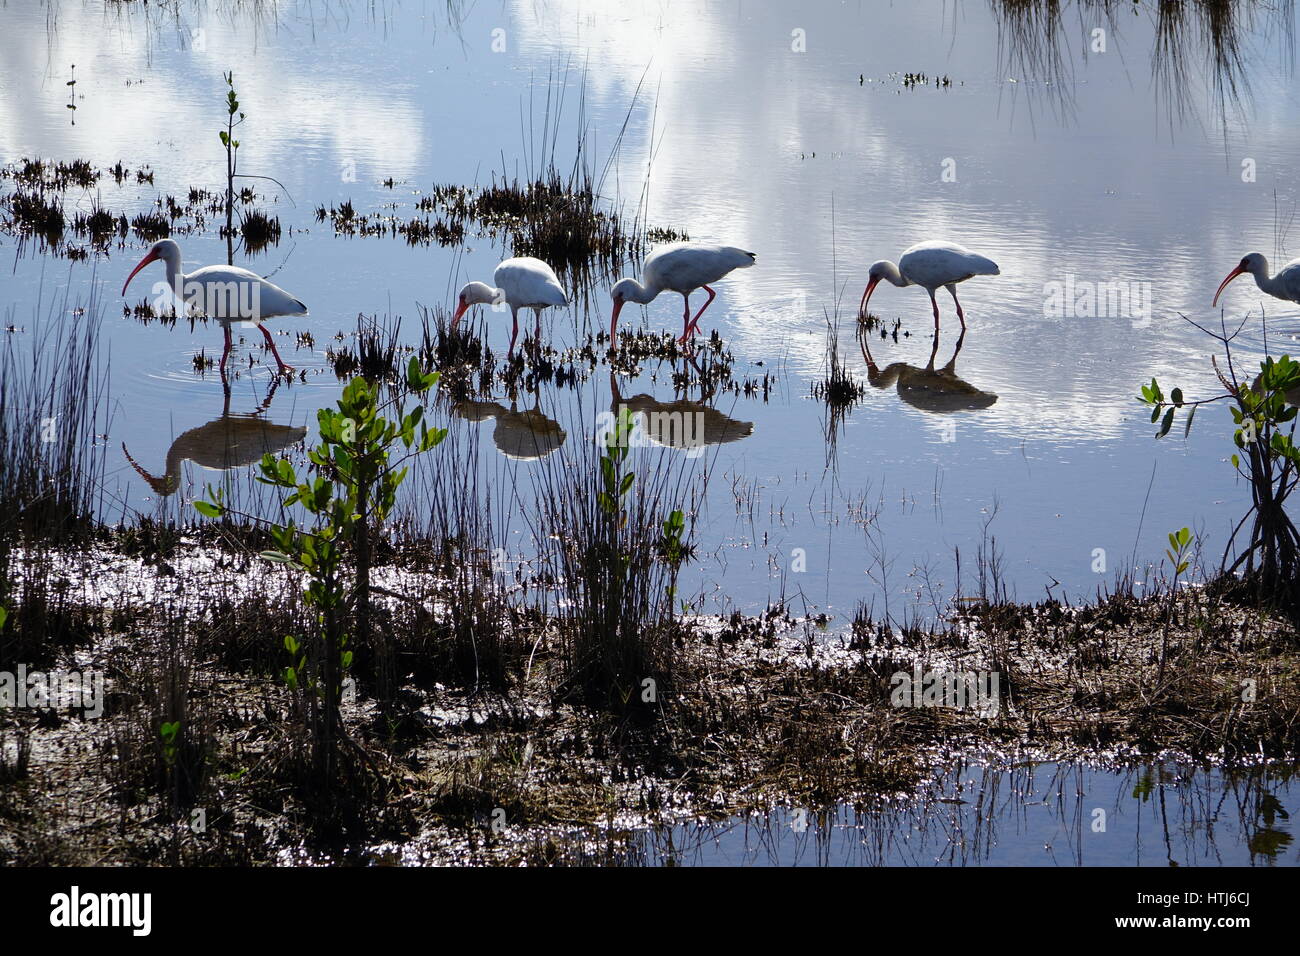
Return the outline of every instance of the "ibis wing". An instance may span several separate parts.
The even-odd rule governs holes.
[[[660,247],[653,251],[646,261],[644,272],[645,282],[675,291],[686,292],[717,281],[736,269],[752,266],[756,258],[753,253],[734,247],[684,242]]]
[[[1300,258],[1289,263],[1280,270],[1276,278],[1287,299],[1294,302],[1300,302]]]
[[[962,281],[974,275],[999,275],[999,269],[994,261],[954,243],[939,241],[926,241],[915,245],[906,250],[899,260],[899,268],[903,275],[912,282],[927,288],[933,288],[950,283]]]
[[[209,266],[185,275],[184,297],[191,306],[214,318],[259,320],[275,316],[308,314],[307,306],[293,295],[249,270],[234,266]]]
[[[528,307],[563,306],[568,304],[567,297],[554,271],[547,263],[532,257],[518,257],[503,261],[494,272],[494,282],[498,288],[504,290],[507,301],[513,306],[520,308]]]

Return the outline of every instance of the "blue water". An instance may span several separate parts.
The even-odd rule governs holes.
[[[796,808],[718,823],[694,823],[661,829],[638,839],[632,861],[648,865],[805,866],[891,865],[906,866],[1292,866],[1300,864],[1300,848],[1294,843],[1300,794],[1291,778],[1260,773],[1230,775],[1168,763],[1123,772],[1049,762],[1007,770],[967,765],[946,774],[920,799],[885,808],[838,806],[822,812]]]
[[[280,180],[255,185],[286,234],[268,253],[236,257],[308,302],[311,317],[273,322],[285,359],[308,369],[307,382],[281,388],[263,415],[278,425],[309,426],[340,389],[322,354],[354,331],[358,314],[402,317],[407,342],[418,341],[417,304],[447,307],[462,282],[488,276],[507,250],[475,237],[463,248],[409,247],[399,238],[337,238],[313,209],[350,199],[359,212],[406,214],[435,183],[482,183],[542,164],[549,92],[556,162],[571,164],[580,129],[607,203],[652,224],[756,250],[759,264],[724,280],[703,327],[717,328],[735,357],[735,378],[775,375],[768,397],[678,395],[669,366],[651,361],[619,383],[622,394],[702,401],[753,429],[690,465],[707,494],[697,505],[699,561],[682,584],[704,610],[756,609],[783,597],[843,622],[860,600],[896,619],[934,611],[917,575],[927,570],[941,608],[957,589],[954,550],[962,550],[966,582],[981,535],[996,539],[1013,596],[1089,595],[1122,571],[1159,564],[1167,531],[1191,525],[1214,556],[1249,498],[1224,460],[1231,453],[1227,413],[1207,409],[1186,441],[1177,433],[1158,443],[1135,394],[1152,375],[1197,395],[1213,387],[1209,341],[1178,316],[1218,321],[1208,303],[1218,282],[1248,249],[1284,256],[1296,196],[1292,5],[1237,5],[1244,55],[1235,98],[1218,99],[1194,11],[1180,61],[1157,55],[1153,4],[1143,2],[1110,23],[1093,7],[1067,4],[1058,22],[1019,33],[999,3],[805,4],[797,12],[755,3],[461,3],[108,4],[54,0],[0,7],[0,163],[36,155],[153,170],[153,184],[109,181],[66,197],[70,213],[99,200],[115,210],[143,211],[164,195],[222,186],[223,71],[233,70],[244,111],[240,169]],[[108,406],[109,519],[191,514],[187,501],[222,474],[186,463],[181,491],[163,502],[119,452],[123,442],[146,471],[161,472],[173,438],[219,417],[225,404],[217,376],[193,371],[192,355],[221,348],[218,329],[146,326],[122,315],[121,283],[145,246],[136,239],[73,263],[1,236],[0,304],[12,348],[33,348],[42,326],[63,321],[58,302],[97,307],[113,374]],[[875,389],[836,427],[810,390],[824,374],[826,317],[840,314],[847,368],[865,382],[867,364],[848,327],[870,263],[934,236],[953,238],[999,261],[1003,274],[961,286],[970,325],[955,372],[996,401],[983,407],[937,409],[891,388]],[[903,335],[870,343],[876,362],[924,366],[930,353],[930,313],[923,291],[882,287],[871,306]],[[504,407],[535,407],[562,425],[569,443],[589,440],[611,393],[603,365],[581,395],[489,396]],[[1151,313],[1057,317],[1045,306],[1053,283],[1138,283]],[[231,412],[247,414],[266,401],[269,375],[255,331],[239,344]],[[1233,317],[1266,306],[1272,347],[1294,347],[1297,313],[1239,280],[1224,300]],[[576,307],[553,317],[558,346],[608,321],[607,275],[598,281],[590,311]],[[481,456],[485,482],[529,498],[534,462]],[[224,261],[224,245],[212,225],[180,240],[189,266]],[[676,328],[680,305],[669,297],[625,314],[627,327]],[[490,447],[495,424],[454,418],[442,407],[433,414]],[[488,311],[476,326],[503,351],[509,324]],[[948,304],[938,364],[957,346]],[[1265,341],[1252,324],[1239,354],[1257,358]],[[1172,92],[1161,80],[1177,61],[1187,72]],[[1091,51],[1093,22],[1107,33],[1105,53]],[[295,346],[294,333],[307,330],[316,344]],[[247,489],[246,472],[224,478]]]

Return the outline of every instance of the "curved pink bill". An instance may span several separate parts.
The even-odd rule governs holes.
[[[859,315],[864,316],[869,303],[869,299],[874,289],[880,280],[878,276],[870,279],[870,280],[864,291],[860,304]]]
[[[134,277],[138,273],[146,266],[160,257],[156,251],[150,251],[136,266],[130,274],[123,286],[121,294],[124,296],[127,288]]]
[[[616,345],[616,331],[620,313],[625,301],[626,300],[616,300],[613,307],[610,331],[611,349]]]
[[[469,304],[462,302],[459,306],[453,317],[450,328],[454,332],[458,323],[464,314],[469,309]]]
[[[1224,279],[1216,291],[1214,298],[1212,302],[1212,306],[1217,306],[1217,301],[1223,291],[1230,282],[1240,275],[1244,274],[1247,270],[1239,266]]]

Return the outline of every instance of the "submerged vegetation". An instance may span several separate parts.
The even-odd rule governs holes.
[[[834,413],[844,414],[866,394],[866,387],[856,379],[845,365],[839,348],[837,323],[827,318],[826,356],[826,374],[822,380],[813,383],[812,390],[813,397],[825,403]]]
[[[552,165],[535,181],[502,178],[482,187],[438,184],[413,204],[416,215],[404,219],[393,210],[360,214],[349,199],[335,205],[316,207],[316,221],[330,222],[336,235],[358,237],[403,237],[409,245],[458,246],[473,238],[485,238],[519,256],[535,256],[553,265],[559,275],[583,282],[596,270],[607,271],[626,260],[641,258],[653,244],[687,240],[687,234],[666,228],[641,229],[624,221],[620,214],[602,208],[588,169],[576,169],[568,180]]]
[[[117,185],[154,186],[154,172],[143,169],[133,173],[120,163],[106,170],[94,167],[84,160],[65,162],[26,159],[0,168],[0,184],[7,180],[15,185],[12,192],[0,192],[0,232],[17,237],[21,247],[28,240],[37,240],[40,251],[75,259],[108,254],[133,240],[147,244],[161,238],[204,234],[210,221],[227,216],[225,195],[192,185],[181,195],[164,194],[127,200],[132,207],[147,206],[137,211],[109,207],[96,185],[109,178]],[[237,206],[248,206],[260,198],[254,190],[246,187],[233,192],[234,205],[229,209],[231,224],[219,228],[229,239],[239,235],[248,253],[257,252],[280,241],[282,229],[278,218],[256,209],[236,213]]]

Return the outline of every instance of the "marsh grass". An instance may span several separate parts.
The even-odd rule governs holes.
[[[861,400],[866,392],[866,386],[855,378],[844,363],[839,347],[839,335],[838,322],[827,315],[825,378],[812,384],[812,392],[814,397],[832,409],[845,411]]]
[[[115,749],[122,776],[119,794],[147,799],[148,793],[161,799],[171,820],[181,820],[208,792],[215,756],[213,671],[203,668],[203,645],[190,630],[186,614],[175,608],[163,608],[142,632],[143,644],[124,664],[115,685],[126,720],[118,722]]]
[[[101,502],[105,457],[97,436],[108,428],[102,411],[110,377],[99,356],[100,306],[94,298],[83,308],[72,302],[67,292],[58,303],[51,304],[44,319],[37,317],[32,322],[32,341],[20,344],[15,336],[6,337],[0,357],[0,540],[13,541],[19,534],[38,533],[43,541],[57,543],[90,532]]]
[[[529,651],[518,610],[525,573],[523,559],[511,533],[512,489],[517,480],[516,465],[493,455],[498,479],[484,484],[481,437],[478,428],[450,427],[434,460],[410,478],[414,491],[394,523],[405,543],[398,552],[404,563],[434,572],[434,579],[415,602],[404,602],[392,611],[402,623],[395,630],[403,636],[398,648],[399,670],[426,688],[440,681],[467,687],[472,691],[509,688],[523,667]],[[439,404],[455,401],[452,392],[443,391]]]
[[[172,235],[172,222],[162,211],[156,209],[138,214],[131,219],[131,228],[137,238],[146,243],[151,243],[159,239],[168,237]]]
[[[103,255],[113,243],[121,243],[132,236],[145,243],[168,237],[204,233],[210,220],[225,212],[224,198],[201,187],[190,186],[182,198],[168,194],[134,197],[137,206],[146,201],[150,207],[133,214],[114,210],[105,204],[97,185],[106,177],[119,187],[131,181],[138,186],[153,186],[154,172],[145,167],[132,171],[120,162],[104,170],[82,159],[65,162],[26,159],[0,167],[0,181],[13,182],[14,191],[0,194],[0,232],[15,236],[22,251],[30,239],[37,239],[40,252],[75,260],[87,259],[92,251]],[[253,253],[279,241],[281,228],[278,219],[258,210],[243,214],[240,225],[231,231],[242,235],[246,248]],[[251,188],[235,194],[245,205],[258,198]],[[90,246],[74,244],[74,238],[86,240]]]
[[[79,234],[88,236],[92,242],[98,245],[105,245],[114,238],[126,238],[129,228],[125,216],[116,216],[101,205],[96,198],[89,213],[77,213],[73,221],[73,230]]]
[[[347,380],[359,375],[372,382],[392,385],[400,382],[402,371],[402,356],[408,350],[399,344],[401,317],[384,315],[382,321],[377,314],[369,317],[358,314],[352,345],[326,351],[326,357],[339,380]]]
[[[7,197],[8,209],[14,231],[21,236],[36,236],[49,246],[56,246],[62,238],[66,222],[61,202],[55,197],[50,197],[40,190],[19,191]]]
[[[241,213],[239,231],[245,251],[251,254],[263,251],[266,247],[279,243],[281,236],[281,226],[278,217],[271,216],[259,209]]]
[[[555,695],[604,709],[648,719],[661,710],[659,700],[672,689],[678,632],[677,563],[665,556],[665,523],[675,510],[693,517],[707,474],[707,458],[698,476],[692,460],[668,449],[639,447],[630,437],[627,457],[611,465],[604,434],[571,442],[536,464],[531,476],[540,514],[529,517],[542,574],[559,585],[553,601],[539,609],[558,629],[565,670]],[[608,476],[610,469],[627,492],[613,497]],[[691,517],[681,539],[689,547]]]

